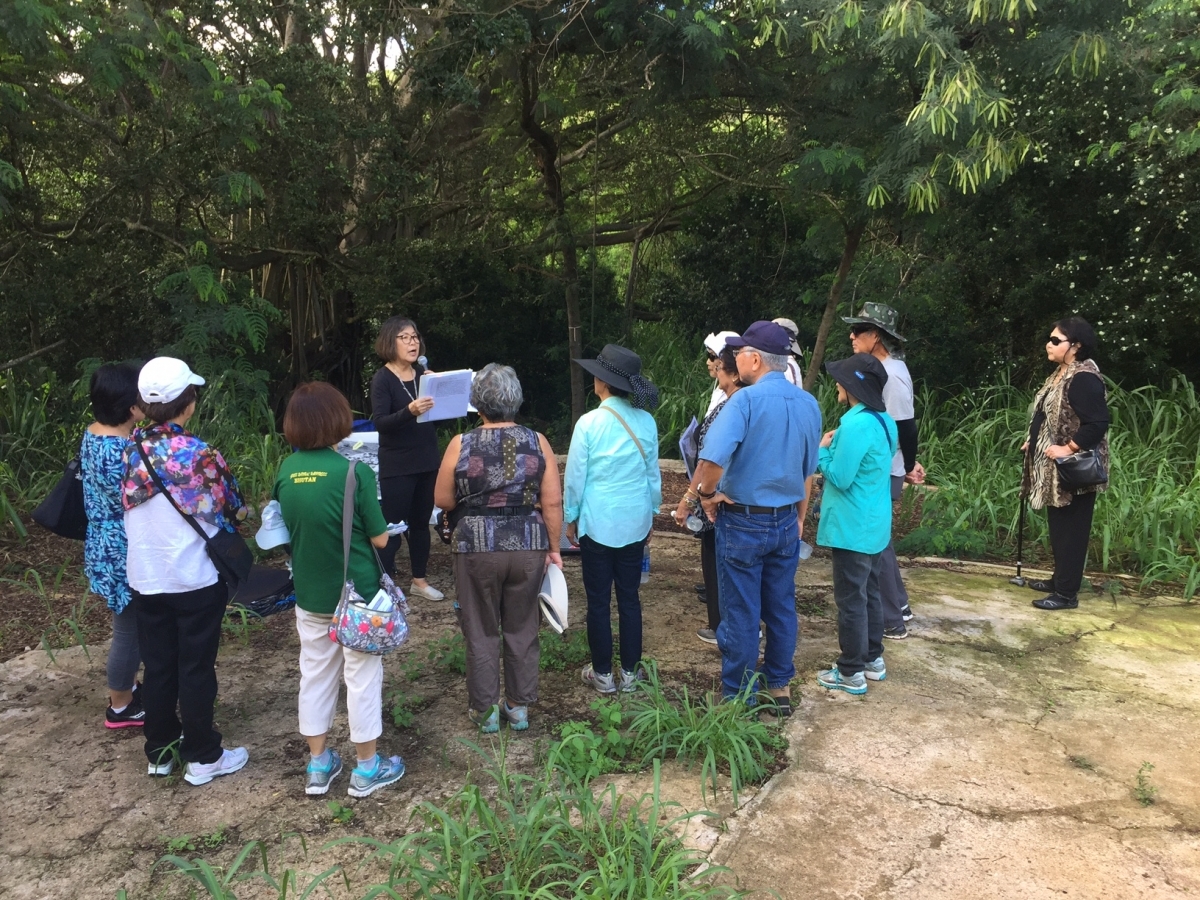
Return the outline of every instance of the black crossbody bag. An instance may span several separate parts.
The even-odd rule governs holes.
[[[237,531],[229,532],[219,528],[215,536],[209,537],[193,516],[186,513],[180,508],[152,464],[141,442],[137,440],[136,445],[151,478],[159,489],[179,513],[204,540],[207,554],[220,575],[225,579],[231,597],[242,582],[249,578],[254,556],[244,538]]]

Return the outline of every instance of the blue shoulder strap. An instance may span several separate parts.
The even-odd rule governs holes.
[[[876,411],[864,406],[863,408],[877,420],[884,431],[886,440],[888,441],[889,450],[894,454],[897,450],[892,446],[891,437],[881,414]]]

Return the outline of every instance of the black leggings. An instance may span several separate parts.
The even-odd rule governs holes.
[[[431,472],[382,478],[380,482],[382,511],[389,524],[405,521],[408,526],[407,535],[413,579],[425,579],[431,544],[429,522],[434,506],[433,498],[437,472]],[[405,535],[390,536],[386,546],[380,553],[384,568],[390,577],[395,577],[395,558]]]
[[[1097,493],[1074,494],[1070,504],[1064,507],[1047,507],[1049,533],[1054,559],[1054,570],[1053,581],[1055,593],[1067,599],[1075,599],[1081,586]]]

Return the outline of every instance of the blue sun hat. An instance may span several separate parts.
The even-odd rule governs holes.
[[[845,359],[827,362],[825,367],[830,376],[851,395],[870,409],[883,413],[886,409],[882,394],[883,388],[887,381],[888,375],[881,362],[871,354],[857,353]]]

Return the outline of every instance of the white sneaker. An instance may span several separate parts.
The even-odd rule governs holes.
[[[595,672],[592,665],[589,664],[583,668],[581,675],[581,679],[584,684],[592,687],[597,691],[603,694],[611,694],[617,692],[617,686],[611,673],[603,674]]]
[[[175,764],[173,757],[167,756],[160,763],[148,762],[148,766],[147,775],[154,777],[169,777],[173,772]]]
[[[414,583],[410,585],[409,597],[422,597],[429,600],[436,601],[440,601],[445,599],[444,593],[428,584],[424,587],[419,587]]]
[[[249,757],[248,751],[242,747],[224,750],[221,757],[215,762],[208,764],[188,762],[185,767],[184,779],[189,783],[197,786],[209,783],[216,777],[228,775],[238,771],[247,764]]]

